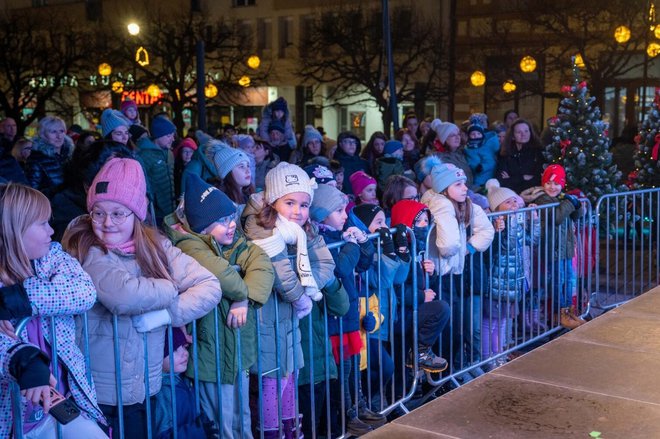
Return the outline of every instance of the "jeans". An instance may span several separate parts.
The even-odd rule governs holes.
[[[572,259],[563,259],[553,263],[552,268],[552,272],[549,280],[548,280],[550,288],[553,293],[553,300],[555,303],[559,303],[559,307],[562,308],[570,307],[572,303],[573,290],[575,286],[576,279],[574,275],[572,263]]]
[[[146,403],[137,403],[139,404],[126,405],[122,406],[123,414],[124,438],[130,438],[147,437],[147,418]],[[117,406],[99,404],[99,407],[106,418],[112,431],[112,438],[120,438],[119,421],[119,411]],[[155,432],[155,417],[156,397],[152,396],[150,401],[152,432]]]

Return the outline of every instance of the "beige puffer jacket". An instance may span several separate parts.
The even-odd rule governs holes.
[[[83,264],[83,268],[88,272],[96,286],[98,301],[88,313],[90,361],[99,403],[107,405],[117,405],[115,365],[115,347],[113,341],[113,314],[117,316],[123,405],[127,405],[144,402],[145,398],[145,336],[147,345],[149,370],[149,394],[154,395],[161,389],[162,365],[166,327],[160,327],[148,333],[138,333],[133,327],[131,316],[166,308],[171,316],[173,326],[181,326],[202,317],[215,308],[221,299],[219,280],[193,259],[180,251],[168,241],[162,240],[167,255],[173,283],[168,280],[143,277],[134,256],[113,250],[106,254],[98,248],[92,248]]]

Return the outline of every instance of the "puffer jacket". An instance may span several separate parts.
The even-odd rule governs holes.
[[[554,208],[554,212],[540,213],[542,223],[547,220],[549,224],[541,224],[546,235],[542,237],[541,244],[544,248],[541,253],[546,255],[545,250],[546,247],[552,254],[553,259],[558,260],[572,259],[575,253],[576,247],[575,225],[574,222],[584,215],[584,210],[581,206],[577,211],[569,200],[563,198],[563,193],[558,197],[551,197],[544,191],[543,187],[538,186],[526,190],[521,193],[521,196],[526,203],[534,203],[540,206],[545,204],[560,203]]]
[[[388,178],[393,175],[403,175],[404,169],[404,165],[400,159],[393,157],[383,157],[376,159],[376,164],[375,164],[377,187],[381,194],[385,190]]]
[[[474,181],[474,185],[479,186],[484,186],[489,179],[494,178],[497,166],[498,155],[500,148],[499,138],[496,133],[490,131],[485,133],[484,138],[480,145],[477,147],[466,146],[464,150],[468,163],[473,171]]]
[[[268,172],[279,164],[280,161],[278,156],[274,155],[272,159],[265,159],[260,163],[255,165],[255,172],[254,176],[255,190],[258,192],[265,190],[265,176]]]
[[[515,148],[513,153],[505,157],[500,157],[498,163],[497,177],[503,187],[507,187],[511,189],[516,193],[520,193],[527,189],[541,184],[541,176],[543,172],[543,157],[540,149],[525,144],[520,151]],[[524,175],[530,175],[534,177],[529,180],[524,180]],[[504,179],[500,173],[505,172],[510,176]]]
[[[270,257],[275,271],[274,292],[261,310],[261,314],[258,318],[261,341],[260,363],[252,367],[252,373],[270,371],[280,365],[282,377],[294,371],[294,363],[297,369],[303,367],[303,355],[300,341],[301,337],[298,321],[291,304],[305,293],[289,256],[296,256],[295,246],[288,246],[287,250]],[[313,238],[308,239],[308,254],[314,278],[319,288],[323,288],[334,280],[334,263],[322,237],[316,232]],[[242,229],[249,240],[263,239],[272,236],[272,229],[265,229],[257,223],[257,216],[265,206],[262,192],[251,196],[241,216]],[[266,376],[276,377],[278,372],[272,372]],[[279,360],[276,354],[276,346],[279,346]],[[276,338],[276,327],[280,336]]]
[[[462,274],[465,266],[465,259],[468,252],[468,243],[475,251],[484,252],[489,248],[494,238],[494,229],[482,208],[472,202],[471,237],[467,240],[467,229],[465,225],[458,223],[454,207],[451,201],[443,195],[438,193],[431,189],[424,193],[420,202],[428,206],[436,226],[433,228],[436,246],[430,245],[428,249],[429,258],[434,261],[440,275],[450,274]]]
[[[74,149],[73,141],[67,136],[65,136],[65,141],[59,153],[54,152],[54,147],[41,138],[35,139],[33,143],[33,149],[26,163],[25,172],[27,180],[30,186],[42,192],[50,199],[61,190],[64,184],[64,179],[65,165],[70,159]]]
[[[222,299],[218,305],[218,323],[217,331],[221,350],[220,355],[221,363],[220,368],[222,384],[234,384],[238,371],[249,369],[256,360],[256,327],[255,310],[266,303],[271,294],[274,278],[273,268],[268,257],[261,248],[247,241],[237,229],[233,244],[221,246],[209,235],[196,234],[183,224],[178,223],[174,214],[165,218],[165,226],[168,236],[173,243],[186,254],[192,257],[219,279],[223,294]],[[216,329],[214,312],[211,312],[197,321],[198,352],[198,376],[201,381],[216,382]],[[237,353],[238,331],[227,326],[226,321],[232,303],[248,299],[248,313],[246,324],[240,328],[241,356],[240,368]],[[187,375],[194,379],[193,357],[190,357]]]
[[[33,316],[53,317],[56,335],[58,360],[62,363],[67,372],[69,390],[76,404],[94,419],[104,423],[104,418],[97,404],[96,393],[93,382],[89,382],[86,375],[84,355],[76,345],[76,326],[74,315],[83,313],[92,307],[96,298],[96,291],[90,278],[77,261],[65,252],[58,243],[52,243],[49,252],[39,260],[34,261],[35,276],[26,279],[23,283],[33,309]],[[9,372],[9,368],[15,355],[24,348],[30,346],[39,348],[34,345],[8,337],[4,333],[0,333],[0,418],[0,438],[7,438],[11,436],[13,414],[10,393],[10,383],[14,381]],[[51,319],[43,317],[40,321],[45,340],[50,345],[52,341]],[[25,329],[19,334],[22,340],[28,340],[27,330]],[[24,398],[22,404],[22,412],[26,410],[27,404]],[[13,321],[14,326],[19,322]]]
[[[222,298],[218,279],[193,259],[163,238],[163,247],[167,256],[170,274],[174,282],[164,279],[151,278],[143,276],[134,255],[114,250],[105,253],[98,247],[91,248],[82,265],[90,275],[97,289],[98,301],[88,313],[89,343],[92,375],[96,383],[99,403],[114,406],[118,404],[116,391],[115,364],[115,353],[113,339],[113,316],[117,318],[119,339],[120,365],[123,404],[128,405],[145,402],[145,372],[144,343],[147,342],[150,396],[156,395],[161,387],[162,362],[166,327],[160,327],[144,334],[136,332],[130,317],[150,311],[165,309],[170,313],[172,326],[182,326],[209,313]]]
[[[174,190],[173,167],[174,160],[171,152],[157,146],[149,137],[144,137],[138,140],[138,155],[141,159],[144,167],[150,191],[149,196],[153,203],[156,218],[161,219],[173,212],[175,208],[175,195]]]
[[[490,282],[490,288],[486,288],[485,295],[490,296],[495,300],[513,302],[521,299],[526,278],[524,268],[526,264],[524,246],[537,245],[540,237],[540,220],[530,219],[529,225],[525,223],[524,213],[516,214],[512,213],[504,217],[505,229],[495,235],[491,248],[492,260]],[[527,256],[531,256],[528,251]]]
[[[285,130],[284,137],[291,151],[292,150],[296,149],[297,142],[290,116],[289,110],[286,101],[283,97],[279,97],[276,101],[284,102],[285,106],[283,121]],[[261,120],[258,127],[258,133],[259,137],[271,143],[268,128],[273,118],[273,111],[272,109],[274,101],[264,107]],[[280,145],[272,145],[276,147]]]

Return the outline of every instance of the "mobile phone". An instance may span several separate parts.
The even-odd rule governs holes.
[[[51,404],[49,414],[62,425],[66,425],[80,415],[80,410],[75,403],[70,399],[66,398],[52,387],[50,388]]]

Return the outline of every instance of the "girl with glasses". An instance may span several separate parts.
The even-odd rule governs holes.
[[[98,301],[88,314],[91,369],[101,409],[110,423],[115,437],[120,435],[118,404],[123,406],[123,432],[126,437],[147,437],[146,398],[152,398],[152,410],[155,405],[154,395],[161,389],[161,373],[166,325],[182,326],[209,313],[219,303],[221,292],[217,278],[166,240],[158,231],[144,223],[147,213],[146,182],[141,166],[136,160],[113,158],[106,163],[93,180],[87,195],[88,215],[79,217],[72,222],[64,235],[63,244],[82,264],[91,277],[97,289]],[[145,348],[147,352],[149,395],[145,390]],[[118,397],[117,386],[120,386],[122,398]],[[119,339],[115,341],[113,333],[119,334]],[[115,352],[120,352],[121,358],[115,358]],[[117,361],[121,369],[114,369]]]

